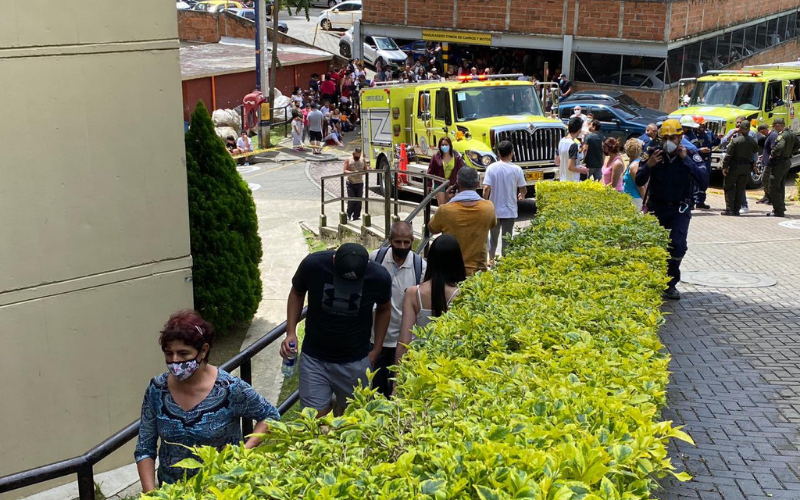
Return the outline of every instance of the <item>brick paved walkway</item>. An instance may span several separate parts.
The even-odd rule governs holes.
[[[664,489],[654,495],[663,500],[689,499],[720,500],[800,499],[800,229],[781,228],[776,221],[760,216],[765,210],[751,201],[752,214],[738,219],[721,217],[718,210],[696,214],[690,227],[689,250],[682,267],[684,273],[694,271],[736,271],[769,276],[778,282],[775,286],[763,288],[715,288],[681,283],[682,301],[665,305],[668,320],[661,332],[663,342],[673,358],[670,368],[673,373],[664,418],[685,425],[697,446],[680,443],[671,445],[670,454],[676,467],[685,468],[695,478],[691,483],[663,480]],[[712,196],[709,203],[718,208],[724,204],[721,196]],[[788,212],[792,218],[800,219],[800,209],[793,205]]]

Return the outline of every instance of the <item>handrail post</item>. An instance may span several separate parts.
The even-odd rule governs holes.
[[[340,224],[347,224],[348,218],[345,208],[345,199],[347,195],[345,184],[345,177],[343,176],[339,178],[340,180]]]
[[[95,500],[95,488],[93,474],[93,468],[92,464],[87,464],[79,469],[77,474],[78,478],[77,483],[78,483],[79,499],[82,500]]]
[[[396,188],[394,199],[394,214],[393,221],[399,221],[399,196],[400,190]],[[399,178],[399,172],[395,170],[394,175],[394,185],[399,186],[398,182]]]
[[[362,227],[371,227],[371,216],[369,212],[369,203],[370,181],[369,183],[370,176],[369,171],[365,169],[365,180],[363,193],[364,201],[364,210],[362,216]]]
[[[430,219],[431,205],[434,199],[430,199],[426,205],[423,212],[423,224],[422,237],[422,241],[426,242],[426,246],[422,250],[423,256],[427,258],[428,254],[428,247],[427,243],[429,240],[429,231],[428,226]]]
[[[320,179],[321,185],[320,193],[321,205],[320,224],[320,228],[327,226],[327,217],[325,213],[325,179],[324,177]]]
[[[251,359],[247,358],[249,359],[244,360],[240,367],[240,378],[245,382],[250,385],[252,385],[252,366]],[[251,419],[247,418],[242,418],[242,425],[243,435],[245,436],[253,432],[253,423]]]
[[[385,240],[389,240],[391,220],[391,208],[390,204],[391,190],[391,175],[389,162],[387,160],[383,175],[384,179],[384,209],[385,229],[384,227]]]

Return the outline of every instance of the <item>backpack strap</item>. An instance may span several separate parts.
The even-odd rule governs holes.
[[[417,285],[421,284],[422,276],[422,258],[416,253],[412,252],[415,275],[415,280]]]
[[[380,247],[378,251],[375,258],[375,262],[381,265],[382,265],[385,257],[389,249],[389,247]]]

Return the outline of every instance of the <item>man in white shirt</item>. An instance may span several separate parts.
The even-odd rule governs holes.
[[[499,160],[487,167],[483,183],[483,198],[492,201],[495,208],[498,223],[490,231],[489,259],[493,261],[495,257],[501,232],[503,241],[501,254],[505,257],[508,238],[513,234],[513,227],[518,214],[517,202],[524,199],[527,191],[524,173],[520,167],[512,163],[513,155],[513,146],[511,142],[506,140],[499,143],[497,147]]]
[[[582,118],[577,117],[572,117],[568,124],[568,133],[559,143],[558,151],[559,169],[559,181],[568,181],[579,182],[581,174],[589,174],[589,169],[578,165],[578,152],[579,148],[576,140],[581,131],[583,124]]]
[[[370,253],[370,259],[383,266],[389,273],[392,279],[391,317],[388,329],[383,342],[383,348],[373,367],[375,373],[372,383],[374,388],[387,397],[391,397],[392,389],[392,374],[388,368],[394,364],[402,317],[403,301],[406,289],[419,284],[422,280],[427,266],[426,262],[412,250],[414,238],[411,224],[404,222],[396,222],[391,226],[389,241],[391,246],[378,249]]]

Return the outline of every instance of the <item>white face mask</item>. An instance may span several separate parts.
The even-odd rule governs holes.
[[[671,141],[667,141],[664,145],[664,148],[668,154],[673,154],[677,148],[678,147],[675,143]]]

